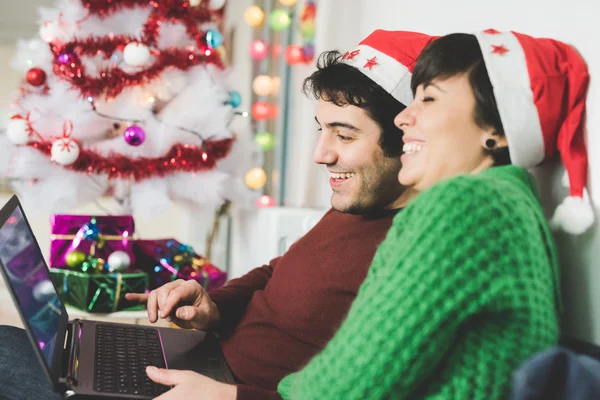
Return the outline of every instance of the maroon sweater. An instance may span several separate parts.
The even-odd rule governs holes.
[[[366,275],[378,245],[383,241],[396,211],[385,211],[378,215],[364,216],[345,214],[330,209],[313,229],[300,239],[282,256],[238,279],[231,280],[225,287],[211,292],[210,297],[218,306],[221,316],[222,348],[226,359],[234,374],[243,384],[238,386],[238,399],[258,399],[279,398],[276,392],[277,385],[283,377],[300,369],[315,355],[324,348],[344,319]]]

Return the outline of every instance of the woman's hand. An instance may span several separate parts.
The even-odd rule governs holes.
[[[221,383],[200,374],[190,371],[160,369],[151,366],[146,369],[147,376],[154,382],[167,386],[174,386],[172,389],[156,398],[157,400],[196,399],[235,400],[237,396],[237,386]]]

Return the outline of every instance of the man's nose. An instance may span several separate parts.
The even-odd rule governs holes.
[[[313,158],[316,163],[321,164],[327,164],[325,165],[334,164],[337,160],[337,153],[331,139],[329,137],[326,133],[322,133],[320,136],[313,154]]]

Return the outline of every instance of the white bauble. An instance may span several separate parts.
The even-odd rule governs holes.
[[[135,66],[139,67],[148,64],[151,56],[149,48],[144,44],[136,42],[131,42],[124,48],[123,53],[123,59],[128,65]]]
[[[226,1],[227,0],[209,0],[209,6],[208,8],[212,10],[217,10],[221,9],[224,5]]]
[[[200,5],[202,0],[189,0],[189,5],[193,7],[199,6]]]
[[[7,136],[11,142],[17,145],[23,145],[28,143],[29,139],[29,131],[26,119],[11,119],[7,126],[6,131]]]
[[[66,137],[68,138],[60,138],[55,141],[52,146],[51,151],[51,159],[58,164],[65,166],[74,163],[77,159],[79,157],[80,149],[77,143],[73,139]]]
[[[122,251],[116,251],[111,253],[107,261],[108,266],[108,270],[112,273],[121,272],[127,269],[131,264],[131,260],[129,256],[126,252]]]
[[[36,284],[33,289],[33,298],[39,302],[44,303],[49,301],[56,296],[56,291],[51,281],[49,280],[45,280]]]

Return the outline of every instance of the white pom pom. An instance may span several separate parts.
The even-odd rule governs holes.
[[[125,62],[129,65],[138,67],[146,65],[149,61],[151,56],[149,48],[145,45],[141,43],[131,42],[124,49],[123,54],[123,58]]]
[[[586,231],[594,222],[594,215],[592,207],[588,199],[577,197],[569,196],[558,206],[550,222],[551,227],[554,229],[559,229],[571,234],[577,235]]]
[[[52,146],[51,151],[51,159],[58,164],[65,166],[74,163],[77,159],[79,155],[80,151],[78,144],[74,140],[70,138],[60,138],[55,141]]]
[[[11,119],[7,126],[6,131],[7,136],[11,142],[17,145],[24,145],[28,143],[29,139],[29,132],[26,119]]]

